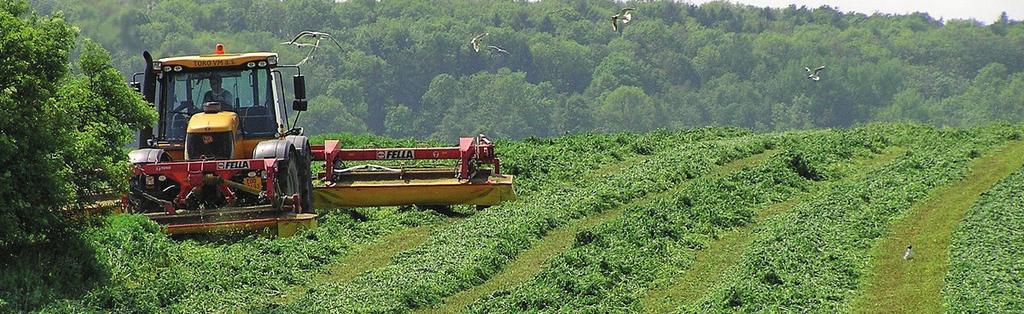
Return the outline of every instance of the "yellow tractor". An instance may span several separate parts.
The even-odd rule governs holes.
[[[272,229],[283,235],[315,225],[314,196],[321,206],[350,207],[408,205],[448,205],[463,204],[487,206],[514,199],[511,176],[500,174],[500,160],[495,156],[493,143],[483,135],[462,139],[458,147],[430,148],[344,149],[337,140],[313,147],[294,118],[291,123],[289,117],[306,110],[305,80],[298,65],[281,65],[277,53],[264,52],[229,54],[218,43],[213,54],[153,59],[148,52],[144,53],[147,65],[143,81],[132,83],[157,110],[159,118],[155,127],[140,131],[140,147],[128,155],[133,166],[129,192],[123,203],[124,211],[143,214],[158,222],[170,233],[193,233],[219,230]],[[413,159],[445,159],[458,161],[454,167],[406,167],[345,164],[351,162],[409,160]],[[292,68],[299,72],[291,78],[294,94],[290,113],[285,105],[284,79],[280,69]],[[315,161],[323,161],[325,170],[314,178],[311,165]]]

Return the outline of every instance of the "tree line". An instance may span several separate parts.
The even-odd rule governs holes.
[[[874,121],[915,120],[939,125],[962,126],[997,120],[1021,121],[1024,116],[1024,25],[1003,15],[989,26],[974,20],[938,20],[922,13],[903,15],[845,13],[830,7],[761,8],[724,2],[694,5],[669,1],[629,2],[571,0],[519,1],[449,1],[209,0],[94,1],[32,0],[40,12],[63,12],[66,18],[113,53],[115,65],[125,74],[142,70],[141,51],[150,50],[157,56],[209,53],[218,42],[235,52],[256,50],[280,52],[284,61],[298,61],[306,51],[279,44],[301,30],[323,30],[339,38],[342,48],[325,46],[305,68],[312,101],[304,123],[312,133],[344,131],[367,132],[392,136],[445,139],[482,132],[506,139],[590,131],[639,131],[730,124],[760,130],[847,126]],[[468,41],[481,33],[489,33],[483,43],[507,49],[508,54],[472,51]],[[610,17],[624,7],[634,7],[633,19],[618,32],[612,30]],[[804,68],[825,65],[820,81],[808,80]]]

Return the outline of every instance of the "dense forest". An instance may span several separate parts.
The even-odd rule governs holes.
[[[959,127],[994,120],[1022,121],[1024,109],[1024,25],[1003,15],[989,26],[973,20],[937,20],[925,14],[897,15],[846,13],[827,7],[760,8],[723,2],[695,5],[665,1],[633,2],[558,0],[532,2],[484,1],[344,1],[310,0],[288,1],[234,0],[97,1],[31,0],[40,13],[63,12],[66,19],[113,53],[116,66],[126,75],[142,69],[141,52],[148,49],[159,57],[212,52],[215,43],[224,43],[230,52],[257,50],[281,52],[284,61],[298,61],[306,51],[279,44],[302,30],[323,30],[340,39],[341,49],[333,45],[321,49],[306,69],[313,99],[306,129],[314,133],[335,131],[370,132],[400,137],[447,138],[483,132],[506,139],[594,130],[608,131],[731,125],[761,130],[849,126],[868,121],[912,120]],[[504,48],[509,54],[474,53],[468,42],[485,31],[484,44]],[[635,7],[632,20],[614,32],[609,18],[624,7]],[[808,80],[804,67],[814,68],[825,64],[820,81]]]

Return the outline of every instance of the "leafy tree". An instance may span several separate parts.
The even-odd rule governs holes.
[[[347,106],[336,98],[325,96],[317,96],[309,101],[309,105],[308,112],[301,114],[300,118],[300,122],[304,127],[305,131],[310,134],[336,133],[340,132],[363,133],[367,132],[367,127],[363,120],[361,119],[350,110],[351,106]]]
[[[6,73],[0,80],[0,142],[0,163],[6,165],[0,173],[0,228],[0,252],[17,252],[17,249],[70,237],[74,226],[66,215],[78,202],[78,196],[108,189],[121,190],[127,156],[122,148],[129,142],[131,130],[152,123],[155,116],[138,94],[130,89],[111,65],[107,52],[86,40],[79,64],[81,74],[70,75],[68,56],[73,49],[76,35],[74,28],[66,23],[59,14],[49,17],[34,15],[23,0],[0,4],[0,45],[4,52],[0,57],[0,72]]]
[[[653,129],[659,126],[657,118],[659,111],[651,98],[645,94],[642,89],[632,86],[621,86],[606,95],[603,101],[595,111],[599,127],[603,127],[609,131],[627,130],[632,131],[644,131]]]

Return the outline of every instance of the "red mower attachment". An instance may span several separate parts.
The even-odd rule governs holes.
[[[342,149],[339,141],[330,140],[321,145],[311,145],[312,158],[325,161],[325,171],[317,175],[324,184],[314,189],[313,198],[315,207],[364,207],[410,205],[468,205],[489,206],[515,199],[512,183],[512,176],[500,174],[500,161],[495,155],[493,143],[482,134],[476,137],[460,138],[458,147],[359,149]],[[456,166],[403,166],[393,167],[370,164],[347,166],[346,162],[371,161],[410,161],[415,160],[457,160]]]
[[[123,211],[143,214],[162,225],[167,233],[189,233],[276,228],[280,234],[292,233],[302,225],[313,225],[315,216],[312,212],[312,202],[309,160],[296,146],[303,147],[308,155],[308,144],[303,146],[301,141],[289,140],[271,140],[260,144],[255,150],[251,159],[172,161],[167,153],[159,149],[141,149],[132,152],[129,157],[133,165],[129,191]],[[294,228],[278,228],[283,224],[293,224]]]

